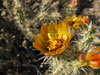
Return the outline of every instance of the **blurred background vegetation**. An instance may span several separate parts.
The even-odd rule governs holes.
[[[42,24],[47,24],[51,22],[56,22],[60,19],[64,19],[67,15],[73,15],[71,14],[75,13],[78,15],[82,14],[85,15],[89,16],[90,19],[96,27],[100,30],[100,8],[100,0],[78,0],[78,2],[76,6],[74,7],[73,8],[68,6],[71,2],[71,0],[0,0],[0,75],[33,75],[31,74],[38,75],[44,75],[46,72],[48,68],[48,65],[41,65],[41,63],[43,60],[44,59],[39,60],[39,58],[43,56],[40,52],[35,50],[32,45],[32,43],[34,40],[33,35],[39,32],[40,28]],[[100,42],[100,31],[95,37],[99,40],[95,40]],[[96,45],[100,45],[98,42]],[[97,69],[96,72],[98,72]]]

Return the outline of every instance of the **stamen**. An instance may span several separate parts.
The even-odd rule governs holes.
[[[59,35],[55,34],[57,35],[54,34],[51,40],[50,38],[47,42],[47,47],[49,51],[58,49],[58,48],[62,46],[63,42],[63,37],[61,36],[60,38]]]

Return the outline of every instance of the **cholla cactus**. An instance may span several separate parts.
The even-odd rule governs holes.
[[[88,28],[89,29],[85,29],[85,27],[81,35],[83,37],[81,38],[80,38],[79,42],[80,40],[79,45],[80,45],[79,48],[80,50],[84,50],[85,51],[89,50],[90,47],[94,41],[93,42],[94,38],[93,39],[94,35],[92,34],[96,33],[96,31],[94,27],[92,26],[92,22],[87,26]]]
[[[46,55],[45,59],[43,63],[44,64],[48,64],[50,65],[48,74],[53,75],[71,75],[69,74],[76,75],[81,75],[83,70],[83,73],[88,74],[88,72],[90,73],[89,71],[92,71],[91,74],[92,72],[93,74],[93,70],[89,68],[87,70],[87,66],[90,66],[92,63],[88,65],[84,65],[86,66],[84,68],[83,66],[84,60],[87,64],[88,62],[89,61],[85,61],[85,55],[84,55],[84,59],[80,56],[82,53],[84,54],[88,54],[89,49],[90,51],[90,46],[92,45],[93,41],[93,36],[96,32],[95,33],[95,28],[93,27],[91,21],[89,25],[89,18],[87,17],[81,17],[83,16],[76,17],[75,14],[73,15],[72,16],[68,18],[68,15],[67,18],[66,17],[64,21],[59,21],[59,24],[55,24],[55,23],[47,25],[42,25],[41,29],[40,34],[34,36],[35,40],[35,42],[33,42],[33,46],[37,49],[39,50]],[[73,38],[73,40],[69,41],[67,38],[71,37],[69,38],[71,39],[72,37],[72,30],[74,30],[74,34]],[[99,61],[94,61],[97,62],[98,68],[100,67],[99,62]],[[98,56],[98,60],[99,60],[99,58],[98,54],[94,56]],[[76,39],[74,39],[75,38],[76,38],[75,36],[79,37]],[[66,42],[65,42],[64,38],[66,38]],[[79,62],[82,60],[83,62]],[[56,38],[57,33],[58,35]],[[80,57],[81,59],[81,60],[79,59]],[[66,35],[68,36],[65,36]]]
[[[30,0],[31,1],[20,0],[22,1],[18,0],[13,0],[14,6],[13,4],[13,9],[14,13],[13,11],[15,22],[16,20],[16,25],[23,33],[24,35],[25,33],[25,37],[31,41],[33,40],[33,35],[31,34],[38,33],[39,29],[38,28],[42,25],[40,24],[46,23],[50,23],[51,21],[56,22],[58,22],[56,21],[60,18],[64,18],[67,14],[72,14],[73,10],[74,11],[72,7],[68,6],[70,5],[65,3],[67,3],[66,1],[63,6],[66,6],[64,7],[59,9],[58,7],[60,6],[60,1],[58,0],[57,1],[51,0],[41,0],[38,4],[38,1]],[[32,4],[33,1],[33,3],[32,10],[29,5]],[[37,6],[37,9],[34,13],[33,11],[35,10],[35,6]]]
[[[93,27],[91,21],[90,24],[86,21],[88,21],[88,17],[83,17],[82,19],[82,16],[76,17],[76,15],[75,14],[69,18],[67,16],[65,20],[66,21],[60,21],[58,25],[57,23],[56,25],[58,19],[61,18],[63,19],[65,16],[70,15],[74,12],[73,9],[74,9],[73,7],[77,5],[77,0],[72,0],[72,4],[64,3],[63,8],[59,9],[58,6],[60,4],[58,0],[57,4],[52,4],[55,2],[52,0],[41,0],[39,7],[39,9],[34,15],[33,13],[29,8],[26,1],[24,0],[13,0],[14,4],[13,10],[15,11],[13,13],[15,17],[14,18],[16,21],[16,26],[18,26],[25,36],[25,37],[31,41],[33,40],[33,34],[37,33],[40,30],[36,28],[40,25],[41,27],[40,33],[39,35],[35,35],[34,39],[35,41],[33,44],[34,47],[39,50],[46,55],[44,60],[43,64],[49,64],[50,68],[49,66],[48,74],[53,75],[68,75],[72,74],[72,75],[76,74],[77,75],[81,74],[82,71],[87,74],[89,73],[86,71],[90,71],[92,69],[87,69],[87,66],[90,66],[90,64],[86,65],[84,65],[85,67],[82,65],[84,61],[83,57],[85,58],[88,53],[89,49],[90,51],[90,46],[93,44],[94,40],[95,28]],[[51,24],[47,25],[41,25],[45,23],[47,24],[51,22],[51,21],[56,22],[56,23]],[[81,57],[81,54],[85,55]],[[81,62],[79,58],[81,58],[82,62]],[[73,34],[73,30],[74,32],[74,37]],[[99,62],[98,60],[97,64]],[[35,2],[32,0],[30,2],[32,1]],[[57,33],[58,32],[60,33]],[[76,38],[77,37],[79,38]]]

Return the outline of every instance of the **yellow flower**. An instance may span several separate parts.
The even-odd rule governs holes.
[[[84,16],[83,18],[80,14],[77,18],[76,14],[74,14],[70,17],[67,16],[65,19],[65,22],[70,26],[72,26],[70,27],[76,29],[84,25],[86,24],[84,23],[89,23],[89,20],[88,16]]]
[[[86,54],[80,54],[79,59],[78,59],[81,63],[81,64],[85,66],[89,66],[95,69],[100,68],[100,53],[97,52],[100,51],[100,45],[98,48],[94,50],[94,47],[92,47],[91,51]]]
[[[65,51],[67,46],[68,46],[68,44],[70,41],[73,35],[73,30],[71,30],[69,26],[67,25],[69,24],[65,24],[65,21],[64,23],[61,19],[59,22],[59,24],[53,23],[52,23],[48,25],[42,25],[41,27],[40,34],[36,35],[34,35],[35,42],[33,42],[33,45],[35,48],[43,53],[48,56],[52,56],[58,54],[60,54]]]

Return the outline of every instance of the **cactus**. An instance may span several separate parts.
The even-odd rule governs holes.
[[[8,0],[8,4],[9,3],[12,1],[13,5],[12,7],[13,11],[12,14],[13,12],[14,19],[16,23],[16,27],[18,27],[24,35],[25,37],[26,38],[32,42],[34,40],[33,35],[39,32],[39,28],[40,28],[42,24],[47,24],[51,22],[55,22],[57,23],[60,18],[63,19],[67,16],[72,14],[76,12],[77,8],[73,8],[69,6],[69,5],[65,0],[65,3],[63,2],[64,0],[55,0],[57,1],[51,0],[35,0],[37,1],[32,0],[28,1],[30,2],[23,0]],[[86,67],[80,66],[80,64],[77,60],[78,57],[80,53],[87,53],[89,50],[91,45],[93,44],[97,44],[99,43],[96,39],[98,38],[94,37],[98,33],[92,25],[92,23],[89,24],[91,25],[87,25],[79,30],[75,30],[75,34],[77,32],[74,37],[74,38],[77,38],[72,40],[69,45],[65,52],[59,55],[55,56],[50,56],[52,57],[45,56],[44,61],[42,64],[49,64],[48,74],[53,75],[81,75],[83,73],[87,75],[91,75],[90,72],[90,70],[92,74],[94,70],[88,67]],[[35,8],[35,3],[37,7],[37,9],[35,9]],[[31,4],[33,4],[33,7],[30,7]],[[62,4],[62,6],[60,9],[60,4]],[[34,9],[35,11],[35,12],[33,11]],[[39,4],[38,2],[39,1]]]
[[[58,9],[59,3],[59,1],[56,1],[56,2],[52,0],[44,0],[40,1],[41,3],[38,7],[38,5],[37,3],[38,9],[39,10],[35,12],[37,13],[32,12],[32,11],[29,6],[28,4],[31,4],[32,1],[35,5],[35,2],[32,0],[28,3],[26,1],[22,0],[21,1],[19,0],[13,0],[14,6],[13,5],[13,10],[14,18],[16,22],[16,26],[23,32],[24,35],[25,33],[25,37],[31,41],[33,40],[33,34],[34,34],[38,33],[39,29],[40,26],[45,23],[46,24],[52,22],[58,22],[56,21],[60,19],[58,18],[64,18],[67,14],[71,14],[69,15],[73,14],[70,12],[76,11],[72,9],[68,6],[69,5],[65,3],[66,6],[64,8],[60,9],[61,10],[63,10],[63,12],[58,11],[60,10]]]
[[[85,28],[80,28],[80,30],[76,30],[77,33],[80,33],[75,35],[79,38],[72,40],[74,41],[71,41],[67,49],[61,54],[54,56],[45,56],[44,62],[41,64],[49,64],[50,66],[48,72],[49,75],[80,75],[84,74],[85,75],[94,74],[94,70],[86,66],[84,67],[80,66],[80,64],[77,59],[78,59],[79,54],[81,53],[85,53],[89,51],[92,44],[93,44],[94,40],[94,36],[96,33],[97,32],[93,26],[91,22],[89,25],[85,26]]]

